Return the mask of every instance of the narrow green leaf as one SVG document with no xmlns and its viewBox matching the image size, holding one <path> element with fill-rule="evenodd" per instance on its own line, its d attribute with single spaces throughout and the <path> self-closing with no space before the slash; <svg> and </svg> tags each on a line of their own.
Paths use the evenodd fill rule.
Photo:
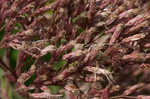
<svg viewBox="0 0 150 99">
<path fill-rule="evenodd" d="M 5 29 L 2 29 L 0 32 L 0 42 L 4 36 L 5 32 Z"/>
<path fill-rule="evenodd" d="M 32 93 L 36 90 L 35 89 L 31 89 L 27 92 Z"/>
<path fill-rule="evenodd" d="M 63 87 L 55 85 L 51 85 L 49 86 L 48 87 L 53 95 L 54 94 L 55 94 L 59 92 L 59 90 Z"/>
<path fill-rule="evenodd" d="M 100 31 L 99 33 L 99 37 L 101 37 L 104 33 L 104 31 Z"/>
<path fill-rule="evenodd" d="M 74 23 L 81 17 L 79 15 L 77 16 L 76 17 L 72 19 L 73 24 Z"/>
<path fill-rule="evenodd" d="M 47 0 L 49 1 L 45 4 L 48 5 L 56 1 L 57 0 Z"/>
<path fill-rule="evenodd" d="M 73 52 L 75 49 L 75 47 L 73 47 L 72 50 Z"/>
<path fill-rule="evenodd" d="M 23 14 L 24 17 L 28 17 L 29 15 L 26 13 Z"/>
<path fill-rule="evenodd" d="M 13 29 L 11 33 L 14 34 L 18 33 L 16 32 L 21 32 L 22 28 L 22 25 L 20 23 L 16 23 L 16 25 L 14 29 Z"/>
<path fill-rule="evenodd" d="M 76 37 L 80 35 L 80 33 L 81 33 L 85 30 L 81 27 L 79 27 L 77 31 Z"/>
<path fill-rule="evenodd" d="M 45 61 L 49 61 L 51 58 L 51 53 L 49 53 L 47 54 L 43 56 L 42 55 L 42 60 Z"/>
<path fill-rule="evenodd" d="M 18 55 L 18 51 L 13 49 L 11 49 L 10 54 L 10 64 L 12 69 L 14 69 L 16 66 L 17 59 Z"/>
<path fill-rule="evenodd" d="M 0 57 L 1 59 L 4 55 L 5 51 L 5 49 L 0 49 Z"/>
<path fill-rule="evenodd" d="M 84 18 L 82 17 L 86 17 L 87 12 L 85 12 L 87 11 L 83 12 L 78 15 L 74 18 L 73 17 L 72 21 L 74 24 L 80 17 Z"/>
<path fill-rule="evenodd" d="M 39 37 L 38 36 L 34 36 L 33 39 L 35 41 L 39 40 Z"/>
<path fill-rule="evenodd" d="M 27 87 L 28 86 L 33 83 L 33 82 L 36 78 L 36 74 L 35 73 L 24 83 Z"/>
<path fill-rule="evenodd" d="M 53 11 L 52 10 L 48 10 L 45 14 L 47 14 L 52 15 L 53 13 Z"/>
<path fill-rule="evenodd" d="M 73 63 L 71 63 L 70 62 L 69 67 L 72 67 L 73 65 Z"/>
<path fill-rule="evenodd" d="M 34 63 L 35 59 L 32 58 L 32 56 L 30 56 L 26 58 L 25 63 L 24 61 L 25 67 L 24 65 L 21 71 L 23 72 L 27 72 L 33 63 Z"/>
<path fill-rule="evenodd" d="M 62 38 L 60 42 L 62 43 L 60 44 L 63 44 L 67 42 L 68 41 L 64 38 Z"/>
<path fill-rule="evenodd" d="M 50 42 L 46 42 L 45 44 L 45 48 L 46 47 L 50 45 Z"/>
<path fill-rule="evenodd" d="M 9 99 L 13 99 L 13 91 L 12 86 L 9 86 L 8 95 Z"/>
<path fill-rule="evenodd" d="M 53 65 L 53 69 L 57 70 L 56 71 L 60 70 L 60 68 L 64 66 L 64 64 L 65 66 L 67 62 L 62 60 L 59 61 L 54 63 Z"/>
</svg>

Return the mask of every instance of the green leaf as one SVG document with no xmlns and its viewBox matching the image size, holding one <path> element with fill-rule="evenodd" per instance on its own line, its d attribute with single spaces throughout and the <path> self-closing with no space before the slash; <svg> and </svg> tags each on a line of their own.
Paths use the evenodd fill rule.
<svg viewBox="0 0 150 99">
<path fill-rule="evenodd" d="M 9 99 L 13 99 L 13 90 L 12 86 L 9 86 L 8 94 L 9 98 Z"/>
<path fill-rule="evenodd" d="M 67 99 L 65 98 L 66 96 L 66 95 L 64 91 L 61 98 L 64 99 Z"/>
<path fill-rule="evenodd" d="M 79 28 L 78 28 L 77 32 L 80 33 L 84 31 L 85 30 L 81 27 Z"/>
<path fill-rule="evenodd" d="M 48 10 L 48 11 L 44 13 L 44 15 L 47 19 L 51 19 L 54 12 L 52 10 Z"/>
<path fill-rule="evenodd" d="M 1 68 L 0 69 L 0 79 L 3 75 L 3 72 Z"/>
<path fill-rule="evenodd" d="M 83 32 L 85 30 L 81 27 L 79 27 L 77 31 L 77 33 L 76 37 L 80 35 L 79 34 Z"/>
<path fill-rule="evenodd" d="M 0 57 L 1 59 L 4 55 L 5 51 L 5 49 L 0 49 Z"/>
<path fill-rule="evenodd" d="M 12 69 L 15 69 L 18 55 L 18 51 L 13 49 L 11 49 L 10 54 L 10 64 Z"/>
<path fill-rule="evenodd" d="M 98 57 L 101 57 L 103 53 L 104 52 L 100 51 L 99 50 Z"/>
<path fill-rule="evenodd" d="M 33 39 L 35 41 L 39 40 L 39 37 L 38 36 L 34 36 Z"/>
<path fill-rule="evenodd" d="M 49 61 L 50 60 L 52 55 L 50 54 L 52 53 L 49 53 L 47 54 L 43 56 L 42 55 L 42 60 L 45 61 Z"/>
<path fill-rule="evenodd" d="M 27 87 L 28 86 L 33 83 L 33 82 L 36 78 L 36 74 L 35 73 L 24 83 Z"/>
<path fill-rule="evenodd" d="M 3 73 L 3 71 L 0 67 L 0 78 L 1 82 L 0 85 L 3 91 L 4 89 L 5 91 L 6 85 L 5 79 Z"/>
<path fill-rule="evenodd" d="M 49 1 L 45 4 L 48 5 L 56 1 L 57 0 L 47 0 Z"/>
<path fill-rule="evenodd" d="M 74 23 L 81 17 L 79 15 L 77 16 L 76 17 L 72 19 L 73 24 Z"/>
<path fill-rule="evenodd" d="M 72 67 L 73 65 L 73 63 L 71 63 L 70 62 L 69 67 Z"/>
<path fill-rule="evenodd" d="M 72 50 L 73 52 L 75 49 L 75 47 L 73 47 Z"/>
<path fill-rule="evenodd" d="M 20 23 L 16 23 L 16 25 L 14 29 L 13 29 L 11 33 L 14 34 L 18 33 L 16 32 L 21 32 L 22 28 L 22 25 Z"/>
<path fill-rule="evenodd" d="M 35 89 L 31 89 L 27 92 L 32 93 L 36 90 Z"/>
<path fill-rule="evenodd" d="M 102 32 L 99 32 L 99 37 L 101 37 L 104 33 L 104 31 L 100 31 Z"/>
<path fill-rule="evenodd" d="M 0 42 L 4 36 L 5 32 L 5 29 L 2 29 L 0 32 Z"/>
<path fill-rule="evenodd" d="M 58 93 L 61 88 L 62 90 L 62 87 L 60 86 L 55 85 L 51 85 L 47 87 L 50 89 L 50 90 L 52 94 L 54 94 Z"/>
<path fill-rule="evenodd" d="M 68 41 L 64 38 L 62 38 L 60 42 L 62 43 L 60 44 L 63 44 L 67 42 Z"/>
<path fill-rule="evenodd" d="M 45 44 L 45 48 L 46 47 L 50 45 L 50 42 L 46 42 Z"/>
<path fill-rule="evenodd" d="M 23 14 L 24 17 L 28 17 L 29 15 L 26 13 Z"/>
<path fill-rule="evenodd" d="M 82 17 L 86 17 L 87 12 L 85 12 L 87 11 L 83 12 L 78 15 L 74 18 L 73 17 L 72 21 L 74 24 L 80 17 L 84 18 Z"/>
<path fill-rule="evenodd" d="M 14 92 L 13 91 L 13 95 L 12 99 L 24 99 L 22 96 Z"/>
<path fill-rule="evenodd" d="M 8 99 L 24 99 L 16 93 L 15 93 L 13 89 L 14 89 L 13 86 L 14 85 L 9 85 L 8 96 L 9 98 Z M 1 70 L 3 69 L 0 69 L 0 83 L 1 89 L 2 91 L 6 91 L 6 78 L 3 73 L 5 73 Z M 2 95 L 0 99 L 6 99 L 5 96 L 4 98 Z M 10 84 L 10 83 L 9 82 L 9 84 Z"/>
<path fill-rule="evenodd" d="M 57 71 L 62 67 L 65 65 L 66 65 L 67 62 L 63 60 L 61 60 L 59 61 L 54 63 L 53 65 L 53 69 L 55 69 Z"/>
<path fill-rule="evenodd" d="M 61 42 L 59 41 L 56 42 L 56 46 L 58 49 L 61 44 Z"/>
<path fill-rule="evenodd" d="M 25 63 L 24 61 L 25 67 L 24 65 L 21 71 L 23 72 L 27 72 L 33 63 L 34 63 L 35 59 L 32 58 L 32 56 L 30 56 L 26 58 Z"/>
<path fill-rule="evenodd" d="M 52 15 L 53 13 L 53 11 L 52 10 L 48 10 L 45 14 L 47 14 Z"/>
</svg>

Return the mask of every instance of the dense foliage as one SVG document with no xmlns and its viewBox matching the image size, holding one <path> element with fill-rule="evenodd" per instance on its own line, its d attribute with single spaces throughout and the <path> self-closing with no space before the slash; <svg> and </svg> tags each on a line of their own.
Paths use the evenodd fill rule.
<svg viewBox="0 0 150 99">
<path fill-rule="evenodd" d="M 6 78 L 6 83 L 11 83 L 14 87 L 14 91 L 18 92 L 21 96 L 25 96 L 27 99 L 31 98 L 40 99 L 38 98 L 75 99 L 146 99 L 150 99 L 150 77 L 149 79 L 150 71 L 150 49 L 149 51 L 150 45 L 150 1 L 148 0 L 0 0 L 0 66 Z M 5 99 L 9 97 L 6 89 L 6 93 L 2 93 L 1 97 Z"/>
</svg>

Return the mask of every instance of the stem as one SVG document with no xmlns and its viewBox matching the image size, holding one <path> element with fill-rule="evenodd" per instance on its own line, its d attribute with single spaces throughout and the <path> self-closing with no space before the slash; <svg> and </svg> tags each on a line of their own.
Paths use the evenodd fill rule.
<svg viewBox="0 0 150 99">
<path fill-rule="evenodd" d="M 9 71 L 15 78 L 17 78 L 16 73 L 12 70 L 0 59 L 0 66 L 5 72 Z"/>
<path fill-rule="evenodd" d="M 137 97 L 135 96 L 113 96 L 115 97 L 111 97 L 110 99 L 114 99 L 123 98 L 133 99 L 137 99 Z"/>
</svg>

